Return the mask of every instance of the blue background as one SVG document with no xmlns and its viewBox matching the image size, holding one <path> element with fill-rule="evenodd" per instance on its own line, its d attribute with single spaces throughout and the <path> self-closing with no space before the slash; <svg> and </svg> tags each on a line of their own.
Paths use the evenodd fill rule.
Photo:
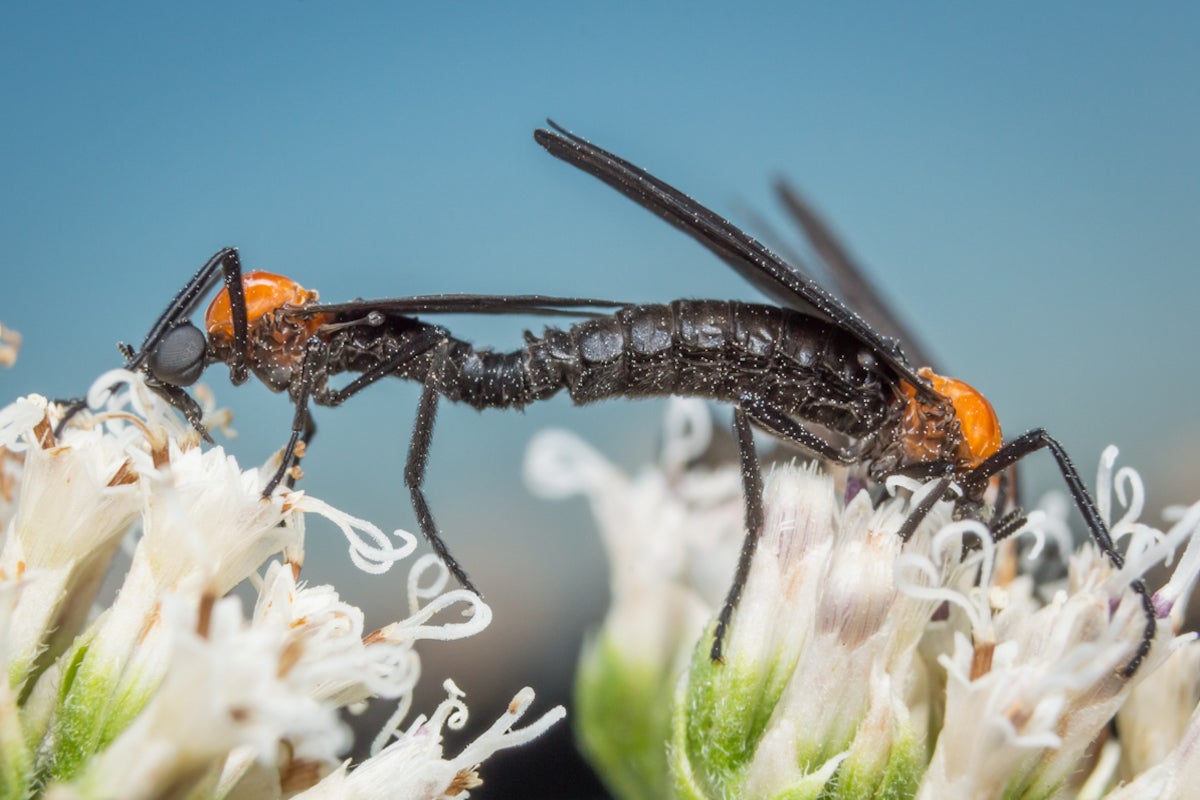
<svg viewBox="0 0 1200 800">
<path fill-rule="evenodd" d="M 773 208 L 769 179 L 788 174 L 819 205 L 942 362 L 989 395 L 1011 435 L 1040 424 L 1061 438 L 1090 477 L 1102 446 L 1113 441 L 1148 480 L 1152 505 L 1197 496 L 1197 255 L 1200 251 L 1200 92 L 1196 5 L 1071 3 L 986 9 L 974 4 L 765 5 L 746 10 L 730 4 L 403 4 L 262 2 L 251 4 L 5 4 L 0 11 L 0 321 L 26 335 L 21 360 L 0 376 L 0 394 L 77 395 L 100 371 L 118 364 L 117 340 L 135 342 L 195 267 L 222 245 L 237 244 L 248 267 L 288 273 L 329 300 L 449 291 L 572 294 L 657 302 L 681 296 L 754 299 L 754 292 L 700 247 L 601 185 L 544 155 L 529 134 L 547 114 L 733 216 Z M 518 687 L 530 682 L 549 703 L 568 681 L 581 635 L 601 615 L 607 584 L 600 550 L 582 503 L 551 505 L 528 496 L 519 479 L 524 444 L 536 429 L 568 425 L 630 468 L 652 457 L 661 403 L 616 402 L 585 410 L 559 400 L 516 414 L 443 407 L 429 475 L 429 495 L 445 535 L 496 608 L 496 625 L 473 642 L 426 647 L 427 689 L 451 673 L 468 692 L 477 721 L 491 720 Z M 400 476 L 418 388 L 396 382 L 375 388 L 338 412 L 323 412 L 303 488 L 384 528 L 414 526 Z M 291 408 L 258 384 L 232 390 L 218 367 L 206 375 L 242 435 L 228 446 L 247 464 L 259 463 L 285 436 Z M 335 582 L 381 625 L 404 603 L 401 577 L 355 578 L 336 535 L 314 529 L 306 575 Z M 582 795 L 588 786 L 554 759 L 524 778 L 525 795 Z M 518 346 L 524 320 L 450 320 L 459 334 L 506 349 Z M 1029 495 L 1058 484 L 1041 456 L 1025 476 Z M 491 797 L 514 792 L 498 776 Z"/>
</svg>

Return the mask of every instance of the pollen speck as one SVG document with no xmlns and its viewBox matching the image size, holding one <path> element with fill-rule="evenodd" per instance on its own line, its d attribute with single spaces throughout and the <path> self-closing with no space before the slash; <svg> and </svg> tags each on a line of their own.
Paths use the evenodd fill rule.
<svg viewBox="0 0 1200 800">
<path fill-rule="evenodd" d="M 458 796 L 464 792 L 482 785 L 483 781 L 479 778 L 477 773 L 473 769 L 469 769 L 458 772 L 444 791 L 444 795 L 452 797 Z"/>
</svg>

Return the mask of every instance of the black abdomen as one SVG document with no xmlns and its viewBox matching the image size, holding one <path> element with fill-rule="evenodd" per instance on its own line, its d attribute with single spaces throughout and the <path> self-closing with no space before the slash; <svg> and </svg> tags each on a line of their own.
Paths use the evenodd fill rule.
<svg viewBox="0 0 1200 800">
<path fill-rule="evenodd" d="M 894 399 L 896 381 L 850 333 L 817 318 L 776 307 L 736 302 L 680 300 L 667 305 L 631 306 L 608 317 L 589 320 L 566 330 L 547 329 L 541 339 L 531 339 L 526 349 L 533 390 L 544 391 L 556 383 L 566 388 L 577 405 L 613 397 L 681 395 L 735 402 L 745 394 L 757 394 L 779 410 L 855 437 L 879 430 Z"/>
<path fill-rule="evenodd" d="M 745 395 L 755 395 L 776 410 L 855 438 L 880 431 L 896 407 L 898 379 L 850 333 L 816 317 L 771 306 L 725 301 L 679 300 L 669 304 L 632 306 L 567 328 L 547 328 L 540 338 L 527 333 L 524 348 L 504 353 L 480 348 L 446 334 L 441 343 L 397 365 L 395 376 L 430 384 L 449 400 L 479 408 L 519 408 L 566 390 L 577 405 L 614 397 L 691 396 L 736 403 Z M 330 372 L 366 372 L 400 352 L 413 337 L 428 336 L 433 326 L 405 316 L 380 327 L 354 327 L 330 339 Z"/>
</svg>

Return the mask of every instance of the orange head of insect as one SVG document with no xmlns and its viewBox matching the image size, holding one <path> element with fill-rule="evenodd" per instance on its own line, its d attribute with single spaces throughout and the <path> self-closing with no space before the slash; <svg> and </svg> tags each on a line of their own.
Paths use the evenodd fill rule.
<svg viewBox="0 0 1200 800">
<path fill-rule="evenodd" d="M 304 360 L 307 345 L 314 337 L 319 336 L 321 327 L 334 319 L 331 314 L 287 313 L 315 303 L 318 298 L 317 292 L 305 289 L 296 282 L 284 276 L 260 271 L 245 273 L 242 281 L 247 313 L 247 340 L 244 354 L 245 362 L 267 386 L 279 392 L 289 386 Z M 205 324 L 209 336 L 211 357 L 233 364 L 234 329 L 232 307 L 227 287 L 223 288 L 212 301 L 206 313 Z"/>
<path fill-rule="evenodd" d="M 318 300 L 317 292 L 304 289 L 298 282 L 284 276 L 263 271 L 253 271 L 245 274 L 242 279 L 246 305 L 248 326 L 252 329 L 261 321 L 286 306 L 300 307 Z M 231 339 L 234 334 L 232 308 L 228 288 L 222 288 L 210 304 L 205 316 L 205 326 L 210 336 Z M 298 321 L 310 336 L 324 321 L 318 314 Z"/>
<path fill-rule="evenodd" d="M 905 413 L 902 435 L 909 458 L 917 463 L 947 459 L 952 461 L 958 470 L 972 469 L 999 450 L 1003 442 L 999 421 L 991 404 L 982 394 L 963 381 L 938 375 L 928 368 L 922 368 L 918 374 L 930 381 L 932 389 L 954 410 L 953 421 L 957 423 L 957 431 L 947 430 L 950 420 L 937 413 L 935 408 L 919 398 L 914 388 L 905 383 L 903 387 L 908 403 Z"/>
</svg>

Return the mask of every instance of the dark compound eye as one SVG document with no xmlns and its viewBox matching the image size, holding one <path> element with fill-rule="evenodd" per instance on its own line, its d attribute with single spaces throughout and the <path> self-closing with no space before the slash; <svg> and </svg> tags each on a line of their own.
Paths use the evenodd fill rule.
<svg viewBox="0 0 1200 800">
<path fill-rule="evenodd" d="M 204 334 L 190 322 L 185 322 L 169 330 L 149 356 L 148 362 L 149 370 L 155 378 L 165 384 L 182 387 L 191 385 L 199 378 L 205 365 L 206 340 Z"/>
</svg>

